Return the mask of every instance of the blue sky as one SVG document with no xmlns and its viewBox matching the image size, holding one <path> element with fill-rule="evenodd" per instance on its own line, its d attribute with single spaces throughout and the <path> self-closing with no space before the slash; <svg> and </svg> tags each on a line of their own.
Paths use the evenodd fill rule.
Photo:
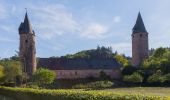
<svg viewBox="0 0 170 100">
<path fill-rule="evenodd" d="M 170 0 L 0 0 L 0 56 L 1 58 L 13 56 L 19 47 L 19 39 L 18 28 L 20 24 L 24 19 L 25 13 L 25 8 L 27 8 L 30 21 L 34 30 L 36 34 L 36 44 L 37 56 L 40 57 L 61 56 L 62 55 L 75 53 L 82 50 L 91 49 L 95 48 L 99 45 L 100 46 L 111 46 L 114 52 L 116 49 L 119 53 L 123 53 L 127 55 L 127 56 L 131 56 L 131 35 L 132 29 L 135 23 L 138 12 L 140 11 L 144 21 L 146 28 L 149 33 L 149 48 L 156 48 L 161 46 L 165 47 L 169 47 L 170 43 L 170 15 L 169 11 L 170 7 Z"/>
</svg>

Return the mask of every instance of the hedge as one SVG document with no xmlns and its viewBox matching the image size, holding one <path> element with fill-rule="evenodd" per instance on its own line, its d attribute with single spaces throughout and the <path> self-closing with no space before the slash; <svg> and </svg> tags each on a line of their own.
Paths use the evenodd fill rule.
<svg viewBox="0 0 170 100">
<path fill-rule="evenodd" d="M 89 88 L 94 89 L 98 89 L 109 88 L 113 86 L 113 82 L 109 81 L 97 81 L 95 82 L 91 82 L 84 84 L 78 84 L 73 86 L 72 88 L 77 89 L 88 89 Z"/>
<path fill-rule="evenodd" d="M 136 94 L 132 94 L 116 93 L 111 92 L 107 91 L 87 91 L 79 90 L 81 91 L 75 90 L 50 90 L 42 89 L 42 90 L 27 88 L 16 88 L 4 87 L 0 87 L 0 95 L 1 95 L 13 98 L 16 100 L 168 100 L 167 97 L 155 96 L 149 96 Z"/>
</svg>

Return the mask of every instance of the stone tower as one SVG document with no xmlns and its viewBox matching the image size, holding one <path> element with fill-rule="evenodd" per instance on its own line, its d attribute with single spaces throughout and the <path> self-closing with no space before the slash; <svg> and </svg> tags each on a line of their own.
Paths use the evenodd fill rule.
<svg viewBox="0 0 170 100">
<path fill-rule="evenodd" d="M 35 34 L 33 30 L 32 29 L 31 24 L 28 17 L 27 13 L 26 11 L 24 22 L 21 22 L 20 26 L 19 27 L 20 43 L 19 50 L 19 54 L 21 65 L 23 69 L 23 72 L 26 72 L 30 77 L 36 70 L 36 56 L 35 41 Z"/>
<path fill-rule="evenodd" d="M 148 58 L 148 51 L 149 53 L 148 46 L 148 33 L 145 28 L 140 12 L 139 12 L 135 26 L 133 28 L 132 33 L 131 37 L 132 35 L 132 65 L 136 67 L 139 67 L 143 60 L 147 58 Z"/>
</svg>

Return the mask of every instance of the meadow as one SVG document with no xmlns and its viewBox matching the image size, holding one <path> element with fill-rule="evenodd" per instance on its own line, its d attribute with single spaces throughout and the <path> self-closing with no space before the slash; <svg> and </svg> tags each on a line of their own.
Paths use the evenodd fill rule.
<svg viewBox="0 0 170 100">
<path fill-rule="evenodd" d="M 14 98 L 14 100 L 54 100 L 170 100 L 170 88 L 158 87 L 142 87 L 124 88 L 107 89 L 99 90 L 93 90 L 87 89 L 89 90 L 81 89 L 62 89 L 56 90 L 40 89 L 22 88 L 17 88 L 1 87 L 0 90 L 0 95 L 2 95 L 8 97 Z M 8 100 L 7 98 L 6 100 Z"/>
</svg>

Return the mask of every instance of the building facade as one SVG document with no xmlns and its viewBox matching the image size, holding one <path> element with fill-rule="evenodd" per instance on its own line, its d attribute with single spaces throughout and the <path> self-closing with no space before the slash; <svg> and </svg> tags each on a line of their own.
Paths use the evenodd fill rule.
<svg viewBox="0 0 170 100">
<path fill-rule="evenodd" d="M 20 26 L 19 27 L 20 42 L 19 51 L 19 56 L 21 65 L 23 69 L 23 72 L 27 73 L 29 76 L 33 74 L 36 70 L 36 56 L 35 41 L 35 34 L 33 30 L 32 31 L 32 27 L 28 17 L 27 13 L 26 11 L 24 22 L 21 22 Z"/>
<path fill-rule="evenodd" d="M 136 67 L 139 67 L 143 60 L 147 58 L 148 58 L 149 53 L 148 46 L 148 32 L 147 32 L 141 16 L 140 12 L 139 12 L 135 26 L 133 28 L 131 38 L 132 36 L 132 65 Z"/>
<path fill-rule="evenodd" d="M 58 79 L 68 79 L 85 78 L 92 77 L 96 78 L 100 77 L 101 73 L 102 72 L 103 72 L 107 75 L 114 79 L 118 79 L 121 78 L 121 64 L 118 63 L 114 58 L 106 59 L 97 58 L 93 59 L 81 58 L 39 58 L 38 66 L 41 67 L 49 69 L 55 71 Z"/>
</svg>

